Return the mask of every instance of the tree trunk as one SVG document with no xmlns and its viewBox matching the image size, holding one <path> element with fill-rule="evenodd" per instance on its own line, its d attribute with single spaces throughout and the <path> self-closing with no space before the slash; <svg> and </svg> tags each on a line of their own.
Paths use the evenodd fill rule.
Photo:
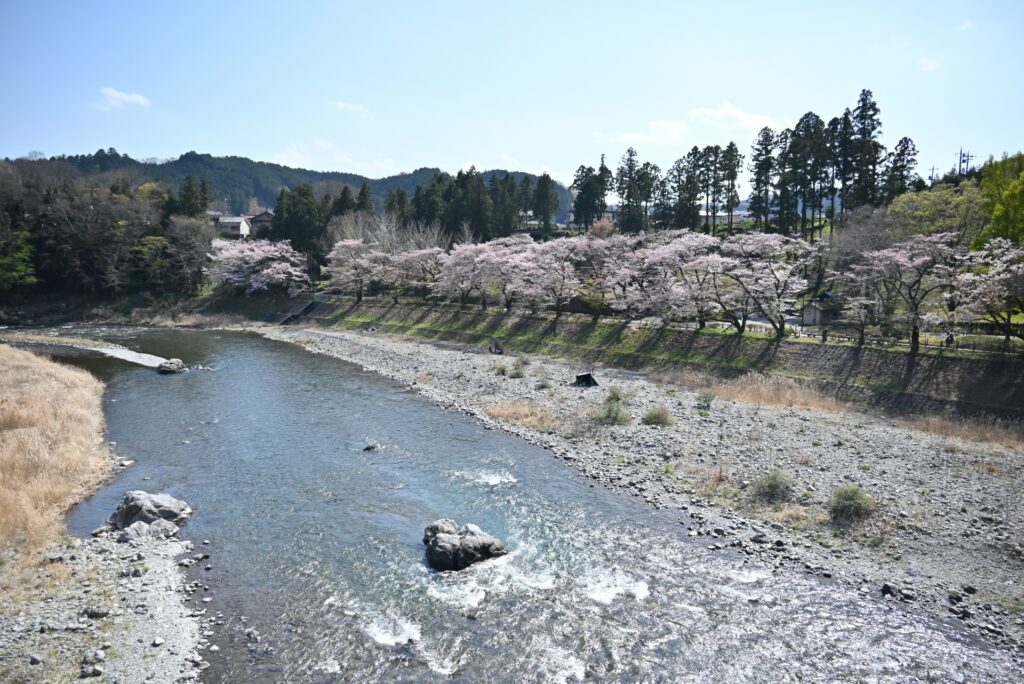
<svg viewBox="0 0 1024 684">
<path fill-rule="evenodd" d="M 920 341 L 920 332 L 919 325 L 915 323 L 916 324 L 912 324 L 911 331 L 911 352 L 915 352 L 918 350 Z"/>
</svg>

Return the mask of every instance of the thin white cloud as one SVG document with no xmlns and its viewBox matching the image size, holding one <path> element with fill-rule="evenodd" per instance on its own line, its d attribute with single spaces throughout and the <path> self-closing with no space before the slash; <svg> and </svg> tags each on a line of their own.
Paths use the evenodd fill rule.
<svg viewBox="0 0 1024 684">
<path fill-rule="evenodd" d="M 959 32 L 966 32 L 973 31 L 977 28 L 975 24 L 972 20 L 968 19 L 957 26 L 956 31 Z"/>
<path fill-rule="evenodd" d="M 333 101 L 329 103 L 330 106 L 344 112 L 363 112 L 367 111 L 366 107 L 360 104 L 340 100 L 338 101 Z"/>
<path fill-rule="evenodd" d="M 99 89 L 99 93 L 104 97 L 102 101 L 93 106 L 104 111 L 110 111 L 114 109 L 121 109 L 128 105 L 132 105 L 144 107 L 148 107 L 153 104 L 148 98 L 141 94 L 137 93 L 129 93 L 118 90 L 112 87 L 104 87 Z"/>
<path fill-rule="evenodd" d="M 518 164 L 518 159 L 512 155 L 505 153 L 499 153 L 498 158 L 503 164 Z"/>
<path fill-rule="evenodd" d="M 746 111 L 728 101 L 724 101 L 713 107 L 700 107 L 689 110 L 689 116 L 690 120 L 700 125 L 728 134 L 753 134 L 765 127 L 777 128 L 777 123 L 772 117 Z"/>
<path fill-rule="evenodd" d="M 940 64 L 936 59 L 925 57 L 918 60 L 918 66 L 921 71 L 926 72 L 933 72 L 939 69 Z"/>
<path fill-rule="evenodd" d="M 666 145 L 683 144 L 690 138 L 690 128 L 686 121 L 656 120 L 648 124 L 646 130 L 621 132 L 612 135 L 611 140 L 618 142 L 631 143 L 645 143 L 657 145 Z"/>
</svg>

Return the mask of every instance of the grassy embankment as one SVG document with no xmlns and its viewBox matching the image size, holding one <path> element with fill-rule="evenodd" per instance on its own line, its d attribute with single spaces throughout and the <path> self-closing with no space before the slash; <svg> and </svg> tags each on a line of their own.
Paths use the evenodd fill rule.
<svg viewBox="0 0 1024 684">
<path fill-rule="evenodd" d="M 860 410 L 862 392 L 895 395 L 906 394 L 938 401 L 954 399 L 968 406 L 1011 407 L 1023 390 L 1024 363 L 1011 357 L 943 349 L 924 349 L 914 358 L 901 348 L 858 348 L 848 344 L 824 344 L 807 338 L 778 342 L 769 336 L 749 333 L 740 337 L 726 330 L 697 331 L 642 325 L 614 319 L 594 321 L 589 316 L 565 315 L 558 319 L 546 314 L 531 315 L 477 307 L 366 300 L 358 306 L 343 301 L 314 322 L 337 329 L 365 329 L 432 340 L 485 346 L 498 339 L 508 352 L 530 353 L 651 373 L 661 379 L 707 390 L 722 398 L 758 404 L 778 404 L 830 410 Z M 1012 420 L 937 417 L 921 410 L 912 418 L 915 426 L 943 435 L 1020 445 L 1021 426 Z M 209 300 L 202 313 L 216 317 L 233 316 L 259 320 L 273 313 L 302 306 L 283 297 Z"/>
<path fill-rule="evenodd" d="M 103 446 L 102 383 L 89 374 L 9 346 L 0 345 L 0 549 L 17 548 L 20 557 L 30 556 L 63 531 L 62 514 L 94 489 L 111 470 L 111 461 Z"/>
</svg>

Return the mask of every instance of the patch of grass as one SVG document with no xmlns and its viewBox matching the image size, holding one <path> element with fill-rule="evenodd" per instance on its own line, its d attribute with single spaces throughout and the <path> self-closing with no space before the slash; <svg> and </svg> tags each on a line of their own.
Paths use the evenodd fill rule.
<svg viewBox="0 0 1024 684">
<path fill-rule="evenodd" d="M 670 477 L 673 475 L 673 468 L 672 463 L 666 462 L 663 467 L 663 475 Z"/>
<path fill-rule="evenodd" d="M 509 375 L 510 370 L 507 365 L 503 364 L 498 364 L 493 367 L 497 376 L 506 377 Z"/>
<path fill-rule="evenodd" d="M 536 385 L 536 389 L 540 390 L 544 390 L 548 389 L 552 386 L 550 382 L 547 378 L 542 378 Z"/>
<path fill-rule="evenodd" d="M 625 397 L 621 388 L 613 385 L 609 388 L 605 398 L 605 403 L 625 403 Z"/>
<path fill-rule="evenodd" d="M 101 448 L 103 429 L 102 384 L 88 373 L 56 363 L 28 352 L 0 345 L 0 548 L 15 544 L 26 550 L 34 550 L 44 545 L 63 529 L 61 514 L 95 487 L 110 469 L 111 461 L 105 449 Z"/>
<path fill-rule="evenodd" d="M 784 472 L 777 470 L 773 470 L 762 476 L 753 486 L 753 496 L 758 499 L 767 503 L 773 503 L 782 502 L 788 500 L 792 491 L 792 482 L 790 477 Z"/>
<path fill-rule="evenodd" d="M 642 419 L 643 425 L 656 426 L 670 426 L 674 424 L 675 420 L 669 412 L 667 408 L 663 407 L 657 407 L 645 413 Z"/>
<path fill-rule="evenodd" d="M 841 526 L 848 525 L 867 518 L 874 512 L 877 506 L 873 499 L 864 492 L 860 487 L 853 485 L 839 486 L 833 493 L 829 508 L 831 518 L 833 523 Z"/>
<path fill-rule="evenodd" d="M 532 404 L 520 402 L 505 404 L 498 404 L 487 408 L 486 413 L 493 418 L 519 424 L 529 428 L 548 433 L 555 432 L 559 425 L 558 420 L 546 411 Z"/>
<path fill-rule="evenodd" d="M 528 363 L 523 357 L 518 357 L 509 373 L 508 377 L 516 379 L 525 377 L 525 370 Z"/>
<path fill-rule="evenodd" d="M 766 518 L 794 528 L 807 529 L 815 527 L 827 522 L 827 515 L 809 513 L 805 507 L 794 504 L 787 505 L 775 504 L 765 514 Z"/>
<path fill-rule="evenodd" d="M 631 415 L 626 411 L 622 402 L 617 400 L 608 401 L 607 398 L 602 407 L 594 412 L 592 416 L 595 422 L 604 425 L 614 426 L 619 425 L 627 425 L 631 423 L 633 419 Z"/>
</svg>

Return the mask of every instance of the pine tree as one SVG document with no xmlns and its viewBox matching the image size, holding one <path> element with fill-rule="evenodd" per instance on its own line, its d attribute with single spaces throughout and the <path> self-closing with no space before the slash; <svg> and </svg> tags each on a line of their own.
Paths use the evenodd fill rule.
<svg viewBox="0 0 1024 684">
<path fill-rule="evenodd" d="M 403 227 L 407 226 L 410 219 L 409 212 L 409 202 L 408 197 L 404 189 L 398 188 L 389 192 L 385 199 L 384 206 L 385 212 L 391 216 Z"/>
<path fill-rule="evenodd" d="M 852 114 L 854 148 L 853 153 L 853 180 L 849 200 L 850 208 L 868 205 L 877 206 L 881 200 L 880 185 L 880 168 L 885 155 L 885 148 L 879 141 L 881 134 L 880 110 L 870 90 L 864 89 L 861 93 L 857 105 Z"/>
<path fill-rule="evenodd" d="M 356 206 L 356 201 L 350 186 L 346 185 L 343 188 L 339 196 L 334 201 L 332 205 L 331 212 L 331 216 L 340 216 L 346 214 L 355 210 Z"/>
<path fill-rule="evenodd" d="M 727 229 L 730 234 L 733 229 L 734 210 L 740 203 L 737 190 L 737 182 L 740 170 L 743 162 L 743 158 L 734 142 L 730 141 L 722 153 L 721 162 L 722 177 L 724 185 L 724 207 L 727 213 Z"/>
<path fill-rule="evenodd" d="M 615 185 L 620 201 L 618 221 L 620 229 L 624 232 L 629 233 L 639 232 L 643 228 L 645 223 L 639 185 L 640 164 L 638 160 L 636 150 L 630 146 L 623 156 L 615 176 Z"/>
<path fill-rule="evenodd" d="M 541 222 L 543 233 L 546 239 L 551 236 L 553 224 L 553 215 L 558 209 L 559 204 L 554 182 L 548 173 L 544 173 L 538 179 L 534 195 L 533 209 L 535 218 Z"/>
<path fill-rule="evenodd" d="M 751 181 L 750 210 L 755 219 L 755 223 L 759 230 L 769 232 L 771 213 L 773 178 L 776 168 L 776 161 L 774 155 L 776 136 L 773 130 L 767 126 L 760 131 L 752 149 L 749 169 L 752 174 Z"/>
<path fill-rule="evenodd" d="M 355 211 L 362 211 L 371 213 L 374 212 L 374 198 L 369 188 L 368 183 L 364 182 L 360 189 L 356 202 Z"/>
<path fill-rule="evenodd" d="M 888 160 L 885 176 L 882 201 L 888 205 L 898 196 L 911 190 L 917 177 L 915 172 L 917 160 L 917 149 L 911 138 L 903 137 L 898 142 Z"/>
</svg>

